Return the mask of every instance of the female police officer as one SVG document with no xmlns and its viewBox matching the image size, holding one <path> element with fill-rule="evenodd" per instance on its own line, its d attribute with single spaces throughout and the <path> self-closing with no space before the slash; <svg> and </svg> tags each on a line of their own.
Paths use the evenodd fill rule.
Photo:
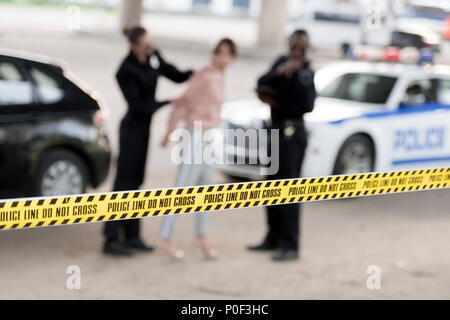
<svg viewBox="0 0 450 320">
<path fill-rule="evenodd" d="M 303 114 L 312 111 L 316 94 L 313 80 L 314 75 L 305 56 L 308 45 L 308 36 L 305 30 L 296 30 L 289 39 L 289 55 L 278 58 L 269 71 L 258 80 L 258 97 L 271 106 L 271 113 L 272 129 L 279 129 L 279 169 L 276 174 L 267 177 L 269 179 L 282 179 L 299 177 L 302 162 L 307 142 L 303 121 Z M 249 248 L 251 250 L 279 250 L 273 258 L 278 261 L 298 259 L 298 248 L 300 209 L 299 204 L 288 204 L 288 205 L 267 206 L 268 222 L 269 230 L 263 243 Z"/>
<path fill-rule="evenodd" d="M 160 52 L 153 47 L 152 36 L 142 27 L 138 26 L 125 29 L 124 32 L 130 44 L 130 52 L 119 67 L 116 78 L 123 94 L 128 104 L 128 110 L 120 125 L 120 148 L 116 176 L 114 184 L 114 191 L 133 190 L 138 189 L 144 178 L 145 165 L 146 161 L 151 119 L 154 112 L 169 101 L 159 102 L 155 101 L 155 93 L 159 74 L 175 82 L 180 83 L 188 80 L 193 71 L 181 72 L 162 58 Z M 134 219 L 106 222 L 104 232 L 106 239 L 103 252 L 110 254 L 128 256 L 132 254 L 129 248 L 145 251 L 151 251 L 152 247 L 145 245 L 139 237 L 139 219 Z M 124 230 L 125 242 L 121 241 L 119 237 L 120 228 Z"/>
</svg>

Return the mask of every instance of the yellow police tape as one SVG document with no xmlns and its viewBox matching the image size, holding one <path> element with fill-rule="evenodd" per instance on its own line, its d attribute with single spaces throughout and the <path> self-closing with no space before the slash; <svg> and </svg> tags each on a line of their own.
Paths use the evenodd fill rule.
<svg viewBox="0 0 450 320">
<path fill-rule="evenodd" d="M 175 214 L 194 213 L 248 207 L 275 205 L 331 199 L 336 199 L 423 190 L 440 189 L 450 187 L 450 168 L 440 168 L 409 171 L 401 171 L 333 176 L 314 178 L 303 178 L 201 186 L 93 194 L 6 200 L 0 202 L 0 229 L 17 229 L 125 219 Z"/>
</svg>

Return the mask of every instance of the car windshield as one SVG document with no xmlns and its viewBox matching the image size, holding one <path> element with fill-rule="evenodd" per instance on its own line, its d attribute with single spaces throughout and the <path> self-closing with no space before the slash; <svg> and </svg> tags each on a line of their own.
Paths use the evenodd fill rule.
<svg viewBox="0 0 450 320">
<path fill-rule="evenodd" d="M 385 104 L 393 88 L 396 81 L 396 77 L 365 73 L 347 73 L 336 78 L 325 86 L 322 90 L 319 91 L 319 96 L 360 102 L 380 104 Z"/>
</svg>

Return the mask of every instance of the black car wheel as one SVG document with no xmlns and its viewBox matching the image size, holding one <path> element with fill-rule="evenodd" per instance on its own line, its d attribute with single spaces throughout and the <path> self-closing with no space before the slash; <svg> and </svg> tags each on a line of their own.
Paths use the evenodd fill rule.
<svg viewBox="0 0 450 320">
<path fill-rule="evenodd" d="M 80 194 L 85 192 L 88 179 L 88 172 L 85 162 L 77 155 L 69 150 L 53 150 L 46 154 L 39 166 L 33 182 L 33 194 L 39 196 L 51 196 L 71 194 Z"/>
<path fill-rule="evenodd" d="M 367 136 L 361 135 L 353 135 L 345 141 L 338 154 L 334 167 L 333 174 L 346 174 L 361 173 L 372 172 L 374 168 L 375 151 L 372 142 Z"/>
</svg>

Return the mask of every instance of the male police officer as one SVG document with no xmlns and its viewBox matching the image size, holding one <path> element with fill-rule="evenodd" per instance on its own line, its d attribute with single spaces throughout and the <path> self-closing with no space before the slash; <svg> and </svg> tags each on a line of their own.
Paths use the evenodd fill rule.
<svg viewBox="0 0 450 320">
<path fill-rule="evenodd" d="M 259 79 L 257 92 L 260 99 L 271 106 L 271 129 L 279 129 L 279 169 L 276 174 L 267 176 L 269 180 L 276 179 L 297 178 L 300 174 L 302 161 L 307 143 L 303 120 L 303 114 L 312 111 L 316 95 L 314 83 L 314 74 L 310 68 L 310 64 L 306 57 L 306 52 L 308 48 L 308 36 L 305 30 L 295 30 L 289 40 L 289 55 L 278 58 L 268 72 Z M 278 261 L 293 260 L 298 258 L 299 240 L 300 204 L 289 204 L 287 205 L 276 205 L 267 207 L 268 232 L 264 241 L 260 245 L 248 247 L 252 250 L 263 251 L 278 250 L 272 259 Z"/>
</svg>

